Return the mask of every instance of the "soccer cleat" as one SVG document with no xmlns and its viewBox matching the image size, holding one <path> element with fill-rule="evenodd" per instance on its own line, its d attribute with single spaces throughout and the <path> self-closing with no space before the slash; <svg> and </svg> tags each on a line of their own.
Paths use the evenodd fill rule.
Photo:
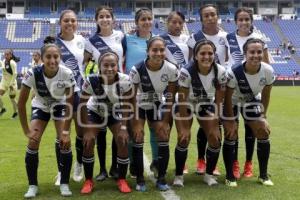
<svg viewBox="0 0 300 200">
<path fill-rule="evenodd" d="M 5 107 L 4 109 L 3 107 L 0 112 L 0 116 L 2 116 L 6 111 Z"/>
<path fill-rule="evenodd" d="M 218 183 L 216 177 L 214 175 L 210 175 L 206 173 L 205 174 L 203 178 L 203 181 L 209 186 L 217 185 Z"/>
<path fill-rule="evenodd" d="M 171 188 L 167 185 L 169 184 L 165 184 L 157 182 L 156 185 L 157 188 L 161 191 L 166 191 L 170 189 Z"/>
<path fill-rule="evenodd" d="M 183 175 L 178 175 L 177 177 L 176 175 L 173 182 L 173 186 L 182 187 L 184 187 L 184 180 Z"/>
<path fill-rule="evenodd" d="M 62 196 L 67 197 L 72 196 L 72 193 L 70 189 L 68 184 L 61 184 L 60 187 L 60 191 Z"/>
<path fill-rule="evenodd" d="M 29 185 L 28 191 L 25 193 L 24 198 L 32 198 L 36 197 L 36 196 L 38 193 L 38 186 L 36 185 Z"/>
<path fill-rule="evenodd" d="M 83 178 L 83 164 L 81 164 L 76 161 L 74 168 L 73 179 L 75 182 L 80 182 Z"/>
<path fill-rule="evenodd" d="M 237 182 L 238 181 L 234 180 L 225 179 L 225 185 L 231 187 L 237 187 Z"/>
<path fill-rule="evenodd" d="M 96 179 L 95 177 L 96 181 L 104 181 L 107 177 L 108 179 L 108 175 L 105 169 L 104 171 L 100 172 L 96 177 Z"/>
<path fill-rule="evenodd" d="M 156 183 L 156 187 L 161 191 L 166 191 L 170 189 L 170 188 L 166 182 L 165 178 L 163 177 L 160 178 L 159 177 Z"/>
<path fill-rule="evenodd" d="M 61 172 L 58 172 L 58 173 L 55 178 L 55 186 L 60 186 L 61 176 Z"/>
<path fill-rule="evenodd" d="M 244 167 L 244 171 L 243 176 L 247 178 L 253 177 L 253 165 L 251 161 L 246 161 Z"/>
<path fill-rule="evenodd" d="M 220 176 L 221 174 L 217 166 L 216 166 L 214 170 L 213 171 L 213 175 L 216 176 Z"/>
<path fill-rule="evenodd" d="M 137 183 L 136 187 L 136 191 L 145 192 L 146 190 L 146 186 L 144 182 L 140 183 Z"/>
<path fill-rule="evenodd" d="M 157 160 L 153 160 L 151 164 L 150 165 L 150 171 L 152 171 L 154 175 L 155 178 L 159 177 L 158 176 L 158 161 Z"/>
<path fill-rule="evenodd" d="M 119 179 L 117 182 L 118 187 L 120 192 L 123 193 L 130 193 L 131 191 L 131 189 L 128 184 L 126 180 L 124 179 Z"/>
<path fill-rule="evenodd" d="M 188 166 L 186 164 L 184 165 L 183 174 L 188 174 L 189 173 Z"/>
<path fill-rule="evenodd" d="M 18 115 L 18 113 L 16 112 L 14 113 L 13 114 L 11 118 L 12 119 L 16 119 Z"/>
<path fill-rule="evenodd" d="M 81 194 L 90 194 L 92 191 L 94 187 L 94 183 L 91 179 L 87 179 L 87 181 L 86 179 L 81 190 Z"/>
<path fill-rule="evenodd" d="M 198 174 L 204 174 L 206 170 L 206 163 L 204 159 L 198 159 L 197 163 L 196 172 Z"/>
<path fill-rule="evenodd" d="M 263 185 L 268 186 L 274 186 L 274 184 L 268 177 L 264 178 L 260 178 L 259 176 L 258 181 L 259 182 Z"/>
<path fill-rule="evenodd" d="M 239 163 L 237 160 L 233 162 L 233 174 L 236 179 L 240 179 L 240 172 Z"/>
</svg>

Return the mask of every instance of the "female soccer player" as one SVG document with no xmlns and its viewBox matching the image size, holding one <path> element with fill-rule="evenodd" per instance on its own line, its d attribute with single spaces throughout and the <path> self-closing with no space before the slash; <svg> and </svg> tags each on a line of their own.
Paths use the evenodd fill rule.
<svg viewBox="0 0 300 200">
<path fill-rule="evenodd" d="M 42 64 L 41 55 L 39 51 L 34 51 L 32 54 L 32 63 L 31 68 L 33 68 L 37 66 Z"/>
<path fill-rule="evenodd" d="M 61 12 L 59 21 L 60 25 L 60 32 L 55 39 L 56 39 L 56 44 L 61 48 L 62 54 L 61 60 L 63 65 L 72 70 L 75 79 L 78 87 L 75 91 L 74 98 L 74 107 L 73 118 L 75 123 L 76 135 L 76 140 L 75 144 L 76 148 L 77 160 L 74 166 L 73 180 L 77 182 L 81 181 L 83 177 L 82 154 L 83 149 L 82 142 L 82 130 L 77 120 L 77 109 L 79 101 L 79 95 L 82 83 L 83 83 L 84 71 L 83 61 L 84 57 L 84 50 L 85 40 L 80 34 L 76 34 L 78 23 L 76 14 L 71 10 L 65 10 Z M 58 141 L 56 141 L 56 152 L 57 160 L 59 160 Z M 59 184 L 60 173 L 58 173 L 55 185 Z M 58 164 L 58 169 L 60 172 L 60 168 Z"/>
<path fill-rule="evenodd" d="M 263 185 L 273 186 L 273 183 L 268 176 L 267 169 L 270 151 L 270 146 L 269 137 L 270 131 L 268 123 L 266 119 L 272 85 L 275 79 L 274 71 L 271 66 L 263 62 L 262 63 L 265 43 L 259 39 L 251 38 L 247 40 L 243 46 L 243 54 L 245 55 L 246 61 L 238 65 L 229 72 L 229 79 L 227 86 L 224 105 L 225 109 L 224 123 L 225 133 L 225 138 L 223 148 L 223 153 L 226 170 L 226 185 L 235 187 L 237 184 L 232 172 L 232 168 L 234 157 L 235 142 L 238 135 L 237 123 L 235 121 L 238 117 L 238 111 L 240 111 L 246 123 L 251 129 L 254 135 L 257 139 L 257 154 L 259 165 L 259 169 L 260 173 L 259 180 Z"/>
<path fill-rule="evenodd" d="M 89 61 L 89 58 L 93 58 L 98 65 L 98 57 L 107 51 L 112 51 L 116 53 L 120 59 L 118 64 L 119 68 L 119 72 L 123 73 L 123 51 L 122 42 L 124 35 L 121 31 L 117 31 L 113 29 L 114 23 L 114 16 L 113 12 L 111 8 L 106 6 L 100 6 L 96 11 L 95 18 L 97 25 L 97 31 L 92 37 L 87 40 L 85 50 L 85 61 Z M 96 180 L 101 181 L 105 180 L 108 175 L 106 168 L 106 129 L 100 131 L 97 137 L 97 146 L 98 154 L 100 165 L 100 172 L 96 179 Z M 117 151 L 115 142 L 113 139 L 112 144 L 112 165 L 110 169 L 109 174 L 117 179 L 117 165 L 116 161 L 117 155 Z"/>
<path fill-rule="evenodd" d="M 187 64 L 189 59 L 189 48 L 187 44 L 188 38 L 190 38 L 186 35 L 182 33 L 183 29 L 183 26 L 185 22 L 185 17 L 181 12 L 177 11 L 173 11 L 168 15 L 167 20 L 167 33 L 166 33 L 160 36 L 165 39 L 166 43 L 166 58 L 171 62 L 175 64 L 179 67 L 181 67 Z"/>
<path fill-rule="evenodd" d="M 146 119 L 149 126 L 155 130 L 158 146 L 158 177 L 156 185 L 159 190 L 165 191 L 169 189 L 169 187 L 166 182 L 165 177 L 169 159 L 169 140 L 171 115 L 171 109 L 173 104 L 177 86 L 177 69 L 175 65 L 165 60 L 165 51 L 166 45 L 164 39 L 158 36 L 149 39 L 147 43 L 147 58 L 143 61 L 137 64 L 131 69 L 130 76 L 132 81 L 135 95 L 138 95 L 133 104 L 134 108 L 134 118 L 132 121 L 133 139 L 134 141 L 132 153 L 136 168 L 137 180 L 136 190 L 141 191 L 145 191 L 146 189 L 143 173 L 144 169 L 143 160 L 144 126 Z"/>
<path fill-rule="evenodd" d="M 9 94 L 10 100 L 13 106 L 13 111 L 12 119 L 14 119 L 18 116 L 17 109 L 17 103 L 15 99 L 16 95 L 17 87 L 17 79 L 16 81 L 17 73 L 17 63 L 15 63 L 20 61 L 20 59 L 19 58 L 15 56 L 12 49 L 6 49 L 4 53 L 5 60 L 0 64 L 4 65 L 0 67 L 2 67 L 2 78 L 0 84 L 0 116 L 2 116 L 6 111 L 6 109 L 3 104 L 2 97 L 5 93 L 5 92 L 9 90 Z"/>
<path fill-rule="evenodd" d="M 129 162 L 128 153 L 128 136 L 127 127 L 128 113 L 128 103 L 133 97 L 131 83 L 128 76 L 118 72 L 118 68 L 119 58 L 117 54 L 113 52 L 105 52 L 98 58 L 99 73 L 88 77 L 83 86 L 82 96 L 80 101 L 82 106 L 81 115 L 83 124 L 85 125 L 83 142 L 84 146 L 83 157 L 84 170 L 86 179 L 81 190 L 82 195 L 91 193 L 94 187 L 93 179 L 94 151 L 95 139 L 100 130 L 107 127 L 110 129 L 117 144 L 117 152 L 118 178 L 117 182 L 120 192 L 127 193 L 132 192 L 125 179 Z"/>
<path fill-rule="evenodd" d="M 177 117 L 176 124 L 178 135 L 178 141 L 175 151 L 176 175 L 173 183 L 174 185 L 183 187 L 183 172 L 184 164 L 187 158 L 188 146 L 191 136 L 191 128 L 193 120 L 192 113 L 196 114 L 199 125 L 201 125 L 208 140 L 208 146 L 206 150 L 206 162 L 207 160 L 206 172 L 203 179 L 209 186 L 219 184 L 213 175 L 213 171 L 215 168 L 218 160 L 221 144 L 221 135 L 219 127 L 219 122 L 220 110 L 223 100 L 226 82 L 227 81 L 225 68 L 215 62 L 216 46 L 210 41 L 205 39 L 197 42 L 195 45 L 193 52 L 193 60 L 186 67 L 182 68 L 179 76 L 178 105 L 179 109 L 176 115 Z"/>
<path fill-rule="evenodd" d="M 151 31 L 153 26 L 153 15 L 152 11 L 148 8 L 142 8 L 137 10 L 135 14 L 135 19 L 136 29 L 134 34 L 127 34 L 125 38 L 124 44 L 125 58 L 125 65 L 126 69 L 125 70 L 126 74 L 128 74 L 133 66 L 139 62 L 145 59 L 147 55 L 147 46 L 146 42 L 152 35 Z M 157 142 L 153 128 L 150 128 L 150 141 L 152 156 L 152 161 L 150 167 L 151 170 L 156 174 L 158 166 L 157 167 L 158 159 L 158 147 Z M 135 177 L 135 165 L 133 160 L 131 158 L 130 172 L 131 176 Z M 129 150 L 131 150 L 132 143 L 130 140 L 129 145 Z"/>
<path fill-rule="evenodd" d="M 228 67 L 233 67 L 238 64 L 242 63 L 244 59 L 244 55 L 242 51 L 242 47 L 249 38 L 255 38 L 262 39 L 262 35 L 259 34 L 253 31 L 253 15 L 251 10 L 247 8 L 239 8 L 235 13 L 235 22 L 237 26 L 237 30 L 227 35 L 228 46 L 229 54 L 229 62 Z M 245 130 L 246 161 L 244 165 L 244 170 L 243 177 L 253 177 L 253 169 L 252 160 L 254 149 L 255 142 L 255 138 L 250 128 L 247 124 L 244 124 Z M 238 139 L 236 143 L 234 164 L 233 165 L 233 171 L 235 178 L 240 179 L 240 174 L 238 158 Z M 263 62 L 269 63 L 268 50 L 267 46 L 265 43 L 263 54 Z"/>
<path fill-rule="evenodd" d="M 219 28 L 218 21 L 219 14 L 218 13 L 217 7 L 211 4 L 206 4 L 199 9 L 200 20 L 202 24 L 202 30 L 196 33 L 191 35 L 190 39 L 188 41 L 188 45 L 191 51 L 194 47 L 196 42 L 200 40 L 205 38 L 213 42 L 216 48 L 216 53 L 215 58 L 217 63 L 221 64 L 223 66 L 227 65 L 228 58 L 226 46 L 228 46 L 226 43 L 226 37 L 227 33 L 223 31 Z M 207 140 L 206 135 L 203 131 L 203 129 L 199 128 L 197 136 L 198 156 L 197 167 L 196 172 L 199 174 L 204 174 L 205 172 L 206 165 L 204 157 L 205 157 L 205 152 Z M 221 175 L 217 168 L 214 172 L 215 175 Z"/>
<path fill-rule="evenodd" d="M 59 161 L 61 171 L 60 190 L 62 196 L 71 196 L 72 194 L 69 188 L 69 180 L 72 162 L 72 157 L 70 137 L 70 123 L 71 121 L 74 87 L 76 83 L 71 70 L 59 64 L 61 57 L 61 52 L 59 47 L 54 44 L 46 44 L 42 47 L 41 52 L 42 60 L 44 64 L 31 69 L 28 71 L 23 80 L 18 105 L 20 117 L 20 121 L 25 135 L 28 139 L 28 144 L 25 158 L 26 168 L 29 184 L 29 188 L 27 192 L 24 196 L 26 198 L 31 198 L 36 196 L 38 192 L 37 172 L 39 159 L 38 152 L 41 138 L 51 117 L 54 120 L 57 137 L 59 141 L 60 160 Z M 35 96 L 31 102 L 32 110 L 31 121 L 29 126 L 27 120 L 26 103 L 28 99 L 31 88 L 35 91 Z"/>
</svg>

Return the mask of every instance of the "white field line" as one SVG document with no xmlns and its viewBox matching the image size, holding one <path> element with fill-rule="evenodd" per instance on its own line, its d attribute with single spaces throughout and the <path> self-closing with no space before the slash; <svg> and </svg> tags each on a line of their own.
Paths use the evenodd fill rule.
<svg viewBox="0 0 300 200">
<path fill-rule="evenodd" d="M 150 164 L 149 160 L 144 152 L 144 169 L 147 175 L 151 181 L 155 184 L 156 184 L 156 180 L 153 173 L 150 169 Z M 175 191 L 170 188 L 168 191 L 161 191 L 160 193 L 165 200 L 180 200 L 181 198 L 177 195 L 176 195 Z"/>
</svg>

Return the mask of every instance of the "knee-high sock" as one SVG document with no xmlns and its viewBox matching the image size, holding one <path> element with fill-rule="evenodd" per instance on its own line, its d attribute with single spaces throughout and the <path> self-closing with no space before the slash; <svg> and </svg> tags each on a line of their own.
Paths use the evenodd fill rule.
<svg viewBox="0 0 300 200">
<path fill-rule="evenodd" d="M 39 161 L 38 150 L 31 149 L 27 147 L 27 149 L 25 157 L 26 170 L 29 183 L 29 185 L 38 185 L 37 176 L 38 165 Z"/>
<path fill-rule="evenodd" d="M 112 160 L 111 169 L 116 169 L 117 167 L 117 145 L 114 138 L 112 140 L 112 147 L 111 145 L 112 151 Z"/>
<path fill-rule="evenodd" d="M 84 168 L 85 178 L 88 179 L 92 179 L 93 177 L 94 160 L 94 155 L 90 156 L 83 156 L 82 159 L 83 164 Z"/>
<path fill-rule="evenodd" d="M 253 154 L 254 152 L 255 138 L 251 129 L 247 124 L 244 124 L 245 130 L 245 138 L 246 154 L 246 161 L 252 161 Z"/>
<path fill-rule="evenodd" d="M 135 170 L 137 177 L 137 183 L 138 183 L 144 179 L 143 176 L 144 169 L 143 158 L 143 143 L 133 143 L 132 150 L 132 155 L 134 163 Z"/>
<path fill-rule="evenodd" d="M 199 127 L 197 135 L 197 143 L 198 155 L 198 159 L 204 159 L 205 157 L 205 153 L 207 142 L 207 138 L 204 131 L 201 127 Z"/>
<path fill-rule="evenodd" d="M 238 138 L 235 142 L 235 146 L 234 155 L 234 161 L 238 161 L 238 152 L 239 144 L 239 140 Z"/>
<path fill-rule="evenodd" d="M 257 143 L 257 155 L 259 164 L 260 176 L 262 178 L 266 178 L 268 176 L 267 172 L 269 156 L 270 154 L 270 143 L 269 139 L 266 139 L 260 140 L 258 138 Z"/>
<path fill-rule="evenodd" d="M 168 166 L 169 158 L 169 146 L 168 142 L 158 142 L 158 179 L 162 178 L 166 175 L 166 171 Z"/>
<path fill-rule="evenodd" d="M 183 171 L 185 163 L 187 158 L 188 152 L 188 148 L 186 147 L 181 147 L 178 143 L 175 149 L 175 156 L 176 172 L 176 176 L 183 175 Z"/>
<path fill-rule="evenodd" d="M 215 148 L 208 146 L 206 152 L 206 173 L 211 175 L 213 174 L 213 170 L 215 169 L 219 156 L 220 150 L 220 148 Z"/>
<path fill-rule="evenodd" d="M 127 170 L 129 162 L 129 158 L 127 157 L 125 158 L 117 157 L 118 173 L 119 179 L 125 179 L 127 172 Z"/>
<path fill-rule="evenodd" d="M 17 103 L 15 99 L 10 99 L 11 102 L 13 106 L 14 113 L 18 112 L 17 111 Z"/>
<path fill-rule="evenodd" d="M 70 175 L 72 164 L 72 153 L 71 149 L 67 150 L 61 150 L 60 153 L 60 160 L 61 178 L 61 184 L 69 184 Z"/>
<path fill-rule="evenodd" d="M 76 154 L 77 162 L 81 164 L 82 164 L 83 150 L 83 148 L 82 137 L 76 136 L 76 140 L 75 144 L 76 150 Z"/>
<path fill-rule="evenodd" d="M 158 146 L 155 132 L 153 128 L 149 128 L 150 136 L 150 141 L 152 156 L 152 160 L 158 160 Z"/>
<path fill-rule="evenodd" d="M 57 137 L 55 141 L 55 146 L 56 160 L 57 162 L 58 172 L 61 172 L 60 165 L 60 151 L 59 140 Z"/>
<path fill-rule="evenodd" d="M 100 167 L 100 171 L 106 171 L 106 132 L 107 134 L 106 129 L 103 129 L 98 133 L 97 138 L 97 149 L 99 161 Z"/>
<path fill-rule="evenodd" d="M 234 180 L 235 179 L 234 177 L 232 167 L 233 169 L 233 165 L 235 150 L 235 140 L 230 140 L 224 139 L 223 148 L 223 157 L 225 165 L 226 171 L 226 178 L 230 180 Z"/>
</svg>

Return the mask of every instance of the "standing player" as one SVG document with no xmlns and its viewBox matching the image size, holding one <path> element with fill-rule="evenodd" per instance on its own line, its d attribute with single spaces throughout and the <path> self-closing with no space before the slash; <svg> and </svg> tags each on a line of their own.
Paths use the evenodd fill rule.
<svg viewBox="0 0 300 200">
<path fill-rule="evenodd" d="M 15 56 L 12 49 L 9 49 L 5 50 L 4 55 L 5 58 L 3 62 L 0 63 L 4 66 L 2 66 L 2 78 L 0 84 L 0 116 L 2 116 L 6 111 L 6 109 L 3 104 L 2 97 L 5 93 L 5 92 L 9 90 L 9 95 L 11 103 L 12 103 L 14 112 L 13 111 L 12 119 L 14 119 L 18 116 L 17 109 L 17 104 L 15 98 L 16 97 L 17 85 L 16 76 L 17 78 L 17 63 L 15 63 L 20 61 L 20 59 L 19 58 Z"/>
<path fill-rule="evenodd" d="M 82 142 L 82 130 L 77 120 L 77 109 L 79 101 L 79 94 L 83 81 L 84 71 L 83 60 L 85 40 L 82 36 L 76 33 L 78 23 L 76 14 L 71 10 L 65 10 L 61 12 L 59 21 L 60 23 L 60 32 L 56 38 L 56 44 L 61 48 L 62 54 L 61 61 L 63 65 L 72 70 L 74 77 L 76 81 L 77 85 L 74 96 L 73 111 L 73 118 L 75 123 L 76 135 L 76 144 L 75 142 L 77 156 L 77 160 L 75 164 L 74 169 L 73 180 L 77 182 L 81 181 L 83 177 L 82 154 L 83 149 Z M 58 146 L 59 144 L 57 139 L 56 141 L 56 152 L 57 160 L 59 160 L 59 155 Z M 57 179 L 55 185 L 59 184 L 60 173 L 58 173 Z M 58 170 L 60 171 L 59 167 L 58 165 Z"/>
<path fill-rule="evenodd" d="M 261 39 L 250 38 L 245 43 L 243 47 L 243 54 L 245 55 L 246 61 L 236 66 L 236 67 L 229 71 L 229 78 L 225 95 L 225 103 L 224 101 L 225 113 L 224 119 L 225 137 L 223 147 L 223 153 L 226 170 L 226 183 L 228 186 L 235 187 L 237 186 L 236 180 L 232 173 L 232 169 L 234 158 L 235 142 L 238 135 L 238 130 L 236 121 L 238 117 L 238 113 L 240 110 L 245 122 L 250 127 L 257 140 L 257 154 L 260 174 L 259 176 L 259 180 L 263 185 L 272 186 L 273 182 L 271 181 L 267 172 L 268 163 L 270 151 L 270 140 L 269 142 L 270 129 L 266 119 L 272 85 L 275 79 L 273 68 L 269 65 L 263 62 L 262 62 L 265 43 Z"/>
<path fill-rule="evenodd" d="M 32 59 L 31 68 L 33 68 L 42 64 L 41 55 L 39 51 L 34 51 L 32 54 Z"/>
<path fill-rule="evenodd" d="M 166 33 L 160 36 L 166 41 L 166 58 L 171 62 L 175 64 L 180 68 L 187 64 L 190 56 L 189 55 L 189 48 L 187 44 L 188 38 L 190 38 L 186 35 L 182 33 L 183 29 L 183 26 L 185 22 L 185 17 L 181 12 L 177 11 L 173 11 L 168 15 L 167 20 L 167 33 Z M 184 173 L 188 173 L 188 169 L 186 164 L 185 166 L 184 171 Z"/>
<path fill-rule="evenodd" d="M 194 47 L 196 42 L 202 39 L 206 39 L 212 41 L 216 47 L 216 56 L 215 58 L 217 63 L 221 64 L 222 66 L 226 66 L 228 59 L 227 51 L 226 46 L 226 37 L 227 33 L 221 30 L 218 25 L 218 10 L 214 5 L 210 4 L 206 4 L 199 9 L 200 20 L 202 24 L 202 29 L 196 33 L 191 35 L 190 39 L 188 41 L 188 45 L 192 51 Z M 197 136 L 198 158 L 196 171 L 200 174 L 204 174 L 205 172 L 206 165 L 204 157 L 205 157 L 205 152 L 207 140 L 206 135 L 201 127 L 199 128 Z M 221 175 L 217 168 L 214 172 L 215 175 Z"/>
<path fill-rule="evenodd" d="M 100 6 L 96 11 L 95 18 L 97 25 L 97 29 L 96 33 L 92 37 L 87 40 L 85 50 L 85 61 L 88 61 L 90 57 L 95 60 L 98 65 L 98 58 L 103 54 L 108 51 L 112 51 L 116 53 L 120 59 L 118 64 L 119 68 L 118 71 L 123 73 L 123 51 L 122 42 L 124 35 L 121 31 L 117 31 L 113 29 L 114 23 L 114 15 L 112 9 L 106 6 Z M 100 172 L 96 179 L 96 180 L 101 181 L 105 180 L 108 175 L 107 173 L 106 166 L 106 129 L 101 130 L 97 136 L 97 147 L 100 165 Z M 116 145 L 114 140 L 112 140 L 112 164 L 109 173 L 112 176 L 116 178 L 118 177 L 117 172 L 117 152 Z"/>
<path fill-rule="evenodd" d="M 171 114 L 171 109 L 174 102 L 177 85 L 177 69 L 175 65 L 165 60 L 165 51 L 166 45 L 164 39 L 158 36 L 156 36 L 149 39 L 147 43 L 147 58 L 134 66 L 131 70 L 130 75 L 132 81 L 135 95 L 138 94 L 133 104 L 134 108 L 134 118 L 132 122 L 133 138 L 134 142 L 132 150 L 133 159 L 135 163 L 137 178 L 136 191 L 145 191 L 146 189 L 143 173 L 144 172 L 143 157 L 144 129 L 145 121 L 147 120 L 149 126 L 155 130 L 158 147 L 158 177 L 156 185 L 159 190 L 165 191 L 169 189 L 169 187 L 165 179 L 169 158 L 169 142 Z"/>
<path fill-rule="evenodd" d="M 38 192 L 38 187 L 37 174 L 39 159 L 38 152 L 41 138 L 51 117 L 54 120 L 57 137 L 59 141 L 60 160 L 59 161 L 61 173 L 60 190 L 62 196 L 71 196 L 72 194 L 69 188 L 69 181 L 72 162 L 72 156 L 70 140 L 70 125 L 72 113 L 73 96 L 75 81 L 71 70 L 59 65 L 61 57 L 60 49 L 54 44 L 45 44 L 41 50 L 41 54 L 44 64 L 31 69 L 26 74 L 23 81 L 18 104 L 20 120 L 25 136 L 28 137 L 28 144 L 25 158 L 26 168 L 29 184 L 29 188 L 27 192 L 24 196 L 26 198 L 31 198 L 36 196 Z M 35 96 L 32 101 L 32 113 L 30 125 L 28 125 L 27 119 L 26 104 L 31 88 L 35 91 Z"/>
<path fill-rule="evenodd" d="M 221 133 L 219 127 L 219 118 L 223 100 L 226 82 L 227 80 L 225 68 L 220 65 L 216 64 L 215 60 L 216 46 L 210 41 L 205 39 L 197 42 L 193 51 L 193 60 L 185 67 L 181 69 L 179 80 L 178 101 L 179 110 L 177 110 L 176 116 L 181 118 L 176 119 L 176 124 L 178 135 L 178 141 L 175 151 L 176 175 L 173 184 L 177 186 L 183 187 L 183 172 L 184 164 L 186 160 L 188 152 L 188 147 L 191 136 L 191 128 L 193 120 L 192 113 L 196 114 L 199 125 L 203 128 L 205 134 L 208 139 L 208 146 L 206 150 L 206 159 L 207 163 L 206 172 L 203 180 L 210 186 L 218 184 L 217 179 L 212 175 L 218 160 L 221 144 Z"/>
<path fill-rule="evenodd" d="M 241 63 L 244 59 L 244 55 L 242 51 L 243 46 L 249 38 L 257 38 L 262 39 L 262 35 L 259 34 L 253 31 L 253 16 L 252 11 L 248 8 L 239 8 L 235 13 L 235 22 L 237 26 L 237 30 L 227 35 L 227 39 L 229 46 L 228 45 L 229 55 L 229 62 L 228 67 L 233 67 Z M 244 122 L 245 131 L 246 161 L 244 165 L 244 174 L 243 172 L 244 177 L 253 177 L 253 169 L 252 160 L 254 149 L 255 142 L 255 138 L 249 126 Z M 235 157 L 233 165 L 233 171 L 235 178 L 240 179 L 240 173 L 238 159 L 238 139 L 236 142 Z M 266 46 L 265 44 L 263 54 L 263 62 L 269 63 L 267 44 Z"/>
<path fill-rule="evenodd" d="M 132 192 L 125 178 L 129 162 L 128 153 L 128 134 L 127 130 L 128 110 L 129 101 L 133 98 L 132 91 L 132 85 L 129 79 L 128 75 L 123 74 L 118 72 L 118 65 L 119 59 L 117 54 L 113 52 L 106 52 L 101 55 L 98 60 L 99 66 L 99 73 L 89 76 L 88 77 L 84 84 L 80 103 L 83 106 L 81 114 L 83 124 L 85 124 L 83 142 L 84 146 L 83 157 L 83 161 L 86 180 L 81 190 L 82 195 L 91 193 L 94 187 L 93 179 L 94 151 L 95 139 L 100 130 L 107 127 L 110 129 L 117 144 L 117 152 L 118 178 L 117 182 L 120 192 L 125 193 Z"/>
<path fill-rule="evenodd" d="M 166 41 L 166 58 L 171 62 L 175 64 L 180 68 L 188 63 L 189 57 L 189 48 L 187 44 L 187 42 L 189 38 L 188 36 L 182 33 L 183 29 L 183 26 L 185 22 L 185 17 L 181 12 L 177 11 L 173 11 L 168 15 L 167 20 L 167 33 L 166 33 L 160 36 Z"/>
<path fill-rule="evenodd" d="M 147 46 L 146 42 L 152 35 L 151 30 L 152 32 L 153 20 L 153 15 L 152 11 L 148 8 L 140 8 L 135 14 L 136 31 L 133 35 L 127 34 L 124 43 L 124 49 L 126 57 L 125 58 L 126 63 L 125 67 L 126 67 L 125 71 L 128 75 L 133 66 L 137 63 L 145 59 L 147 55 Z M 158 168 L 158 147 L 155 133 L 153 128 L 150 128 L 150 141 L 152 156 L 152 161 L 150 167 L 151 170 L 156 173 Z M 134 162 L 131 158 L 130 172 L 133 177 L 135 176 L 134 167 Z M 131 151 L 132 141 L 129 144 L 129 150 Z"/>
</svg>

